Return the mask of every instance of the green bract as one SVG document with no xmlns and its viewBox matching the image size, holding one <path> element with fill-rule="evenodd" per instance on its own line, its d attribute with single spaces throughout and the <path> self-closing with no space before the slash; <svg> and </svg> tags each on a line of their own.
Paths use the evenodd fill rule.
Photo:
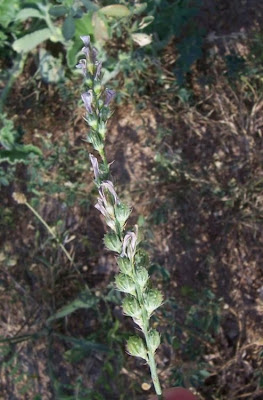
<svg viewBox="0 0 263 400">
<path fill-rule="evenodd" d="M 144 304 L 147 311 L 150 316 L 156 309 L 160 307 L 163 301 L 163 297 L 161 292 L 159 290 L 155 289 L 152 289 L 145 293 L 144 298 Z"/>
<path fill-rule="evenodd" d="M 127 275 L 121 273 L 116 276 L 115 284 L 116 282 L 116 287 L 121 291 L 128 294 L 135 295 L 136 293 L 135 284 L 133 280 Z"/>
<path fill-rule="evenodd" d="M 117 205 L 116 210 L 115 208 L 116 218 L 117 219 L 119 223 L 122 228 L 125 226 L 126 222 L 129 217 L 131 213 L 131 209 L 127 205 L 120 203 L 122 204 Z"/>
<path fill-rule="evenodd" d="M 136 299 L 137 298 L 135 298 L 131 296 L 128 296 L 124 299 L 123 304 L 123 312 L 128 316 L 135 318 L 140 318 L 142 314 L 142 311 L 140 305 Z"/>
<path fill-rule="evenodd" d="M 133 356 L 138 357 L 140 357 L 146 360 L 147 361 L 148 360 L 147 351 L 144 344 L 142 339 L 140 337 L 136 336 L 133 336 L 129 338 L 127 342 L 127 349 L 129 353 Z"/>
<path fill-rule="evenodd" d="M 107 248 L 108 249 L 115 252 L 120 253 L 121 249 L 121 242 L 117 234 L 111 232 L 111 233 L 106 234 L 104 237 L 104 243 Z"/>
<path fill-rule="evenodd" d="M 149 339 L 148 343 L 149 347 L 153 353 L 154 353 L 159 346 L 160 344 L 160 336 L 157 330 L 151 330 L 149 333 Z"/>
<path fill-rule="evenodd" d="M 149 277 L 148 271 L 143 267 L 139 267 L 136 272 L 136 282 L 137 280 L 139 287 L 140 285 L 141 290 L 144 290 L 147 284 Z"/>
<path fill-rule="evenodd" d="M 133 276 L 133 269 L 130 261 L 129 258 L 125 257 L 119 257 L 117 260 L 118 265 L 122 273 L 126 274 L 130 276 Z"/>
</svg>

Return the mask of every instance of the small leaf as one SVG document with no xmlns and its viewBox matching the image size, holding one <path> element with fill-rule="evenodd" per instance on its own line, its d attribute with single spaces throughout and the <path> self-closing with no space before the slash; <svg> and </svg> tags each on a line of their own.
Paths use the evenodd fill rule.
<svg viewBox="0 0 263 400">
<path fill-rule="evenodd" d="M 85 7 L 87 11 L 95 11 L 99 10 L 99 6 L 98 6 L 91 1 L 89 0 L 81 0 L 81 1 Z"/>
<path fill-rule="evenodd" d="M 68 10 L 67 9 L 67 8 L 62 5 L 58 5 L 56 6 L 52 6 L 49 10 L 49 14 L 55 17 L 60 17 L 66 14 Z"/>
<path fill-rule="evenodd" d="M 25 53 L 30 51 L 46 40 L 51 36 L 51 32 L 49 28 L 45 28 L 26 35 L 19 39 L 15 40 L 12 46 L 15 51 L 19 53 Z"/>
<path fill-rule="evenodd" d="M 139 24 L 139 29 L 143 29 L 149 25 L 153 22 L 154 18 L 153 16 L 147 16 L 143 18 Z"/>
<path fill-rule="evenodd" d="M 40 149 L 35 146 L 31 145 L 17 145 L 16 147 L 11 150 L 0 150 L 0 163 L 3 162 L 7 162 L 11 164 L 16 164 L 20 162 L 25 163 L 29 162 L 29 158 L 30 154 L 41 155 L 42 155 L 42 153 Z"/>
<path fill-rule="evenodd" d="M 131 13 L 129 9 L 126 6 L 122 5 L 111 5 L 103 7 L 99 10 L 99 12 L 108 17 L 111 17 L 120 18 L 129 16 Z"/>
<path fill-rule="evenodd" d="M 67 62 L 67 66 L 68 64 L 69 68 L 74 68 L 77 63 L 77 55 L 80 49 L 80 42 L 79 44 L 78 41 L 73 40 L 72 44 L 67 50 L 66 56 Z M 79 36 L 81 36 L 80 34 Z"/>
<path fill-rule="evenodd" d="M 62 32 L 64 37 L 66 40 L 70 40 L 74 35 L 75 31 L 75 22 L 73 17 L 69 15 L 64 21 L 62 28 Z"/>
<path fill-rule="evenodd" d="M 147 7 L 147 3 L 145 2 L 146 3 L 136 4 L 135 5 L 135 11 L 134 9 L 133 14 L 137 14 L 138 15 L 145 11 Z"/>
<path fill-rule="evenodd" d="M 135 42 L 141 47 L 145 46 L 151 43 L 152 41 L 152 37 L 149 35 L 142 33 L 135 33 L 131 35 L 134 42 Z"/>
<path fill-rule="evenodd" d="M 34 18 L 45 19 L 41 12 L 34 8 L 25 8 L 21 10 L 17 13 L 16 20 L 20 20 L 23 21 L 29 18 Z"/>
<path fill-rule="evenodd" d="M 97 303 L 98 299 L 88 294 L 81 294 L 80 297 L 74 300 L 69 304 L 65 306 L 58 311 L 52 316 L 48 318 L 47 323 L 49 323 L 57 319 L 63 318 L 69 315 L 75 311 L 82 308 L 87 309 L 91 308 Z"/>
</svg>

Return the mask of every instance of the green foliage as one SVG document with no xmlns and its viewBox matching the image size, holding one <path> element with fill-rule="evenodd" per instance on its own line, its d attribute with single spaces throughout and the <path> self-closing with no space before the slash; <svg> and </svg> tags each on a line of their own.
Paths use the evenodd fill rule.
<svg viewBox="0 0 263 400">
<path fill-rule="evenodd" d="M 15 164 L 20 162 L 24 163 L 28 163 L 31 157 L 35 155 L 40 157 L 42 154 L 41 150 L 37 147 L 33 145 L 28 145 L 20 144 L 17 140 L 17 133 L 14 128 L 13 120 L 8 120 L 5 114 L 0 117 L 0 119 L 3 126 L 0 131 L 0 143 L 4 149 L 0 149 L 0 162 L 7 162 L 11 164 Z"/>
<path fill-rule="evenodd" d="M 72 148 L 66 136 L 60 143 L 52 141 L 50 136 L 45 137 L 41 137 L 43 153 L 49 155 L 36 159 L 28 165 L 27 191 L 33 196 L 32 201 L 37 208 L 43 196 L 53 196 L 57 194 L 61 196 L 63 202 L 69 206 L 73 206 L 76 201 L 85 206 L 89 205 L 89 196 L 85 189 L 85 183 L 83 177 L 87 171 L 88 157 L 86 150 L 81 146 L 76 146 Z"/>
<path fill-rule="evenodd" d="M 186 316 L 183 323 L 175 323 L 171 329 L 165 333 L 166 340 L 171 344 L 176 352 L 180 352 L 182 358 L 188 365 L 187 371 L 182 368 L 174 368 L 171 380 L 172 386 L 186 386 L 190 384 L 195 387 L 199 387 L 210 374 L 209 369 L 209 365 L 202 360 L 205 353 L 206 346 L 210 346 L 214 343 L 219 331 L 221 316 L 221 300 L 217 298 L 211 291 L 207 289 L 198 294 L 193 288 L 184 286 L 181 290 L 183 296 L 195 304 L 188 306 L 184 306 L 183 310 L 173 299 L 169 299 L 169 305 L 171 312 L 177 314 L 179 309 L 180 313 Z"/>
<path fill-rule="evenodd" d="M 78 298 L 74 300 L 69 304 L 65 306 L 50 317 L 48 318 L 47 323 L 49 323 L 55 320 L 63 318 L 71 314 L 77 310 L 80 309 L 87 309 L 92 308 L 98 303 L 98 299 L 89 292 L 84 292 L 80 294 Z"/>
<path fill-rule="evenodd" d="M 8 26 L 15 18 L 20 6 L 20 1 L 18 0 L 1 0 L 0 5 L 0 24 L 3 28 L 7 28 Z"/>
<path fill-rule="evenodd" d="M 38 30 L 26 35 L 21 38 L 14 41 L 13 45 L 13 49 L 17 52 L 19 53 L 26 52 L 26 53 L 30 51 L 49 38 L 50 38 L 51 34 L 51 30 L 47 28 L 43 28 L 45 29 Z"/>
</svg>

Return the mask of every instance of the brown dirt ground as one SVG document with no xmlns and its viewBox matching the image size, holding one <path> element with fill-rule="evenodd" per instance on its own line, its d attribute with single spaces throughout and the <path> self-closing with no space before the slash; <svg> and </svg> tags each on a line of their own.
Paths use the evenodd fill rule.
<svg viewBox="0 0 263 400">
<path fill-rule="evenodd" d="M 114 160 L 112 171 L 117 186 L 125 198 L 133 207 L 132 221 L 136 222 L 138 215 L 143 215 L 146 220 L 145 234 L 150 245 L 151 258 L 170 272 L 169 284 L 155 278 L 164 289 L 167 298 L 174 296 L 181 307 L 192 300 L 182 295 L 182 286 L 199 294 L 203 287 L 208 287 L 221 299 L 222 323 L 214 345 L 206 343 L 204 357 L 209 367 L 210 375 L 200 389 L 200 399 L 261 400 L 263 392 L 253 374 L 254 370 L 262 368 L 262 313 L 263 309 L 262 280 L 262 133 L 263 125 L 262 114 L 263 102 L 256 93 L 251 93 L 248 87 L 240 84 L 234 92 L 222 72 L 222 64 L 211 66 L 215 84 L 203 88 L 193 76 L 193 88 L 196 98 L 194 105 L 183 105 L 173 97 L 169 106 L 164 98 L 161 105 L 148 100 L 146 109 L 139 111 L 132 106 L 125 105 L 116 110 L 110 126 L 107 150 L 109 159 Z M 36 220 L 21 206 L 18 210 L 10 195 L 18 187 L 12 187 L 0 194 L 4 205 L 16 209 L 15 226 L 1 232 L 3 284 L 1 288 L 1 333 L 7 338 L 44 329 L 46 317 L 78 294 L 78 279 L 75 272 L 60 253 L 56 262 L 64 266 L 58 270 L 53 288 L 50 271 L 34 261 L 41 253 L 41 248 L 36 248 Z M 104 251 L 101 241 L 104 229 L 103 223 L 94 209 L 84 210 L 77 205 L 71 209 L 63 209 L 61 199 L 54 197 L 42 202 L 39 212 L 50 223 L 63 214 L 66 229 L 77 238 L 69 245 L 84 280 L 96 290 L 98 297 L 111 281 L 116 268 L 113 257 Z M 54 88 L 42 86 L 34 90 L 27 84 L 28 76 L 24 75 L 15 86 L 16 102 L 10 105 L 10 114 L 16 114 L 15 120 L 26 130 L 26 141 L 38 144 L 38 137 L 49 132 L 58 143 L 67 131 L 72 146 L 79 144 L 85 128 L 81 118 L 82 108 L 72 118 L 71 104 L 63 103 Z M 19 392 L 27 383 L 31 388 L 28 393 L 40 393 L 43 400 L 53 399 L 48 371 L 48 352 L 46 338 L 19 343 L 17 350 L 22 360 L 22 369 L 16 368 L 16 360 L 1 372 L 2 393 L 0 398 L 14 400 L 34 398 Z M 238 34 L 253 28 L 262 20 L 261 7 L 254 1 L 215 2 L 207 1 L 204 10 L 204 19 L 209 15 L 209 40 L 216 52 L 226 52 L 231 45 L 245 51 Z M 95 354 L 77 368 L 63 362 L 62 355 L 66 348 L 58 339 L 54 344 L 57 373 L 64 383 L 73 381 L 78 374 L 87 377 L 87 387 L 94 386 L 105 360 L 103 356 Z M 185 377 L 194 364 L 164 344 L 158 356 L 162 381 L 168 381 L 173 367 L 183 367 Z M 97 326 L 91 314 L 78 312 L 61 330 L 80 335 Z M 175 175 L 163 176 L 156 166 L 155 155 L 157 151 L 165 151 L 168 159 L 178 155 L 178 163 L 174 165 Z M 122 368 L 123 386 L 129 385 L 130 376 L 138 383 L 147 376 L 147 371 L 139 372 L 140 363 L 126 358 L 127 368 Z M 168 219 L 149 229 L 154 213 L 161 205 L 168 209 Z M 180 310 L 169 315 L 177 324 L 184 323 Z M 90 193 L 92 178 L 88 171 L 83 178 L 87 183 L 86 192 Z M 155 139 L 159 128 L 172 134 L 160 140 Z M 160 311 L 160 329 L 165 333 L 167 321 Z M 17 376 L 17 384 L 11 376 Z M 49 253 L 49 261 L 54 260 Z M 217 196 L 218 191 L 225 193 Z"/>
</svg>

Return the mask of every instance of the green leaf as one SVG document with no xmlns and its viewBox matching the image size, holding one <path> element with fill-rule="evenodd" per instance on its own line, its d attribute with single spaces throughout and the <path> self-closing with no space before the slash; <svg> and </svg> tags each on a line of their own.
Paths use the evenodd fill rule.
<svg viewBox="0 0 263 400">
<path fill-rule="evenodd" d="M 75 32 L 75 23 L 74 19 L 70 14 L 64 21 L 62 28 L 62 32 L 65 39 L 68 40 L 69 40 L 74 36 Z"/>
<path fill-rule="evenodd" d="M 69 304 L 65 306 L 58 311 L 52 316 L 48 318 L 47 323 L 49 323 L 57 319 L 63 318 L 69 315 L 77 310 L 82 308 L 87 309 L 92 308 L 98 301 L 98 299 L 91 295 L 86 293 L 82 294 L 80 297 L 74 300 Z"/>
<path fill-rule="evenodd" d="M 0 25 L 1 25 L 5 28 L 7 28 L 10 23 L 14 21 L 16 14 L 18 11 L 20 6 L 19 1 L 20 0 L 1 0 L 0 3 Z"/>
<path fill-rule="evenodd" d="M 66 56 L 67 62 L 69 68 L 73 68 L 77 63 L 77 55 L 80 49 L 81 44 L 80 44 L 78 40 L 74 40 L 72 43 L 72 44 L 67 50 Z"/>
<path fill-rule="evenodd" d="M 147 16 L 143 18 L 139 24 L 139 29 L 143 29 L 149 25 L 153 22 L 154 18 L 153 16 Z"/>
<path fill-rule="evenodd" d="M 91 1 L 89 0 L 81 0 L 81 1 L 85 7 L 87 11 L 97 11 L 99 8 L 99 6 L 98 6 Z"/>
<path fill-rule="evenodd" d="M 52 16 L 56 17 L 60 17 L 66 14 L 68 10 L 67 9 L 67 8 L 62 5 L 58 5 L 56 6 L 52 6 L 49 10 L 49 14 Z"/>
<path fill-rule="evenodd" d="M 133 12 L 133 14 L 137 14 L 138 15 L 145 11 L 147 7 L 147 3 L 145 2 L 146 3 L 136 4 L 135 3 L 135 8 Z"/>
<path fill-rule="evenodd" d="M 45 18 L 41 12 L 34 8 L 25 8 L 21 10 L 17 13 L 16 20 L 20 20 L 23 21 L 29 18 L 34 18 L 45 19 Z"/>
<path fill-rule="evenodd" d="M 129 16 L 131 13 L 129 9 L 126 6 L 122 5 L 111 5 L 103 7 L 99 10 L 99 12 L 108 17 L 111 17 L 120 18 Z"/>
<path fill-rule="evenodd" d="M 151 35 L 148 35 L 144 33 L 135 33 L 131 35 L 134 42 L 135 42 L 141 47 L 143 47 L 151 43 L 152 42 L 152 38 Z"/>
<path fill-rule="evenodd" d="M 69 361 L 77 361 L 81 359 L 86 356 L 86 355 L 92 351 L 103 352 L 108 352 L 110 351 L 108 347 L 108 346 L 98 343 L 84 339 L 80 339 L 73 337 L 68 336 L 61 334 L 57 334 L 56 332 L 55 336 L 67 342 L 72 344 L 74 347 L 70 350 L 65 353 L 66 356 Z M 83 356 L 81 358 L 81 351 Z"/>
<path fill-rule="evenodd" d="M 92 13 L 90 12 L 86 13 L 81 19 L 77 19 L 75 23 L 76 28 L 75 35 L 76 38 L 79 39 L 79 36 L 86 35 L 93 35 L 94 33 L 94 31 L 92 23 Z M 79 47 L 81 47 L 81 41 L 79 41 Z"/>
<path fill-rule="evenodd" d="M 15 51 L 19 53 L 25 53 L 31 51 L 41 43 L 48 39 L 51 35 L 51 33 L 50 29 L 46 28 L 45 28 L 26 35 L 19 39 L 15 40 L 12 46 Z"/>
<path fill-rule="evenodd" d="M 0 163 L 3 162 L 7 162 L 11 164 L 16 164 L 20 162 L 25 163 L 29 162 L 29 156 L 32 154 L 38 155 L 42 155 L 42 153 L 40 149 L 35 146 L 31 145 L 17 145 L 11 150 L 0 150 Z"/>
</svg>

